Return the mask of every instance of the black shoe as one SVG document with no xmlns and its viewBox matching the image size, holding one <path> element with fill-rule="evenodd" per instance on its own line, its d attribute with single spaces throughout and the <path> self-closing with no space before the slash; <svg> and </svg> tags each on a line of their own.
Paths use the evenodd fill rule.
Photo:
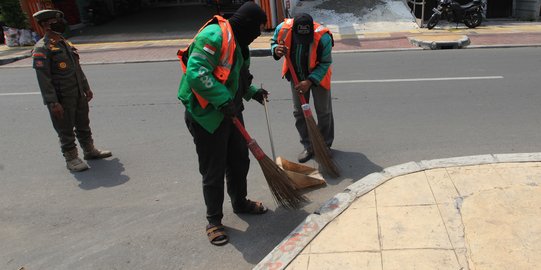
<svg viewBox="0 0 541 270">
<path fill-rule="evenodd" d="M 311 159 L 313 156 L 313 152 L 306 149 L 304 151 L 300 153 L 298 157 L 298 161 L 301 163 L 304 163 Z"/>
</svg>

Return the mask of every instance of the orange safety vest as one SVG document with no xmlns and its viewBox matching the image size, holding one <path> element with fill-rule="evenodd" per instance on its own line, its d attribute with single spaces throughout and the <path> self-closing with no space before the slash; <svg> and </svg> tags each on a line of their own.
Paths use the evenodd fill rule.
<svg viewBox="0 0 541 270">
<path fill-rule="evenodd" d="M 236 43 L 234 39 L 234 35 L 230 23 L 225 19 L 218 15 L 216 15 L 206 23 L 198 32 L 198 34 L 207 26 L 213 23 L 217 23 L 220 27 L 222 34 L 222 42 L 218 64 L 213 71 L 213 74 L 221 84 L 226 84 L 225 83 L 229 77 L 234 60 L 234 55 L 236 47 Z M 184 49 L 182 49 L 177 52 L 177 56 L 179 59 L 183 73 L 186 74 L 186 63 L 184 63 L 183 58 L 184 54 L 189 52 L 189 48 L 193 42 L 192 40 L 189 46 Z M 192 92 L 196 97 L 202 108 L 205 109 L 209 102 L 195 91 L 193 88 Z"/>
<path fill-rule="evenodd" d="M 310 49 L 309 69 L 310 73 L 316 67 L 318 63 L 317 58 L 317 51 L 318 45 L 322 36 L 327 33 L 333 37 L 329 29 L 315 22 L 314 23 L 314 40 Z M 287 46 L 287 48 L 291 48 L 292 38 L 292 29 L 294 20 L 290 18 L 284 20 L 284 22 L 278 34 L 278 40 L 279 42 L 283 41 L 285 46 Z M 320 85 L 327 90 L 330 90 L 332 71 L 332 65 L 327 71 L 325 75 L 321 81 L 320 80 Z M 284 61 L 282 69 L 282 78 L 287 73 L 289 69 Z M 288 55 L 290 52 L 288 50 Z"/>
</svg>

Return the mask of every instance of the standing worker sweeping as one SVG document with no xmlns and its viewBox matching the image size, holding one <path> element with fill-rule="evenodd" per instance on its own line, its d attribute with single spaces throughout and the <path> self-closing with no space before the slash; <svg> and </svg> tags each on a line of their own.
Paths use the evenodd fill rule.
<svg viewBox="0 0 541 270">
<path fill-rule="evenodd" d="M 42 10 L 32 15 L 45 32 L 44 37 L 36 43 L 32 54 L 33 60 L 33 67 L 36 72 L 44 103 L 48 108 L 54 128 L 58 134 L 62 152 L 65 158 L 67 168 L 71 171 L 78 172 L 89 168 L 87 164 L 79 158 L 75 142 L 76 137 L 84 152 L 84 159 L 100 159 L 112 156 L 111 151 L 99 150 L 94 147 L 91 130 L 89 124 L 89 102 L 93 97 L 93 93 L 81 68 L 77 51 L 62 35 L 65 31 L 67 25 L 62 12 L 57 10 Z"/>
<path fill-rule="evenodd" d="M 267 18 L 265 12 L 254 2 L 249 1 L 242 5 L 228 21 L 220 16 L 215 16 L 203 26 L 188 48 L 178 53 L 184 73 L 179 89 L 178 97 L 186 107 L 185 121 L 194 141 L 199 161 L 199 169 L 203 179 L 203 193 L 206 206 L 208 223 L 206 230 L 208 240 L 215 245 L 225 245 L 229 240 L 222 223 L 224 194 L 224 174 L 226 179 L 228 193 L 235 213 L 262 214 L 268 210 L 262 203 L 246 199 L 247 193 L 247 177 L 250 161 L 246 141 L 230 119 L 236 116 L 242 123 L 243 99 L 247 100 L 254 99 L 261 104 L 269 92 L 251 85 L 253 76 L 249 73 L 250 55 L 248 46 L 261 34 L 261 29 Z"/>
<path fill-rule="evenodd" d="M 332 108 L 330 87 L 332 70 L 331 71 L 333 39 L 332 35 L 328 29 L 314 22 L 310 14 L 300 13 L 292 19 L 287 19 L 276 27 L 274 34 L 271 40 L 271 49 L 274 59 L 278 60 L 286 54 L 290 57 L 294 71 L 298 77 L 299 83 L 295 85 L 285 60 L 282 69 L 282 76 L 291 82 L 292 96 L 294 104 L 295 125 L 301 138 L 300 142 L 305 149 L 298 155 L 298 161 L 302 163 L 306 162 L 312 158 L 314 154 L 299 97 L 302 93 L 308 102 L 312 91 L 318 122 L 318 126 L 326 145 L 330 148 L 334 139 L 334 122 Z"/>
</svg>

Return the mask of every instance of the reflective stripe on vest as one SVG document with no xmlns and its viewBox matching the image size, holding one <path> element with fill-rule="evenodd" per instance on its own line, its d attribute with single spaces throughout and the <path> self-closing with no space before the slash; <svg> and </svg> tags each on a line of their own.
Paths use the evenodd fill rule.
<svg viewBox="0 0 541 270">
<path fill-rule="evenodd" d="M 228 21 L 220 16 L 216 15 L 198 30 L 198 34 L 207 26 L 215 22 L 219 25 L 222 33 L 222 42 L 218 64 L 213 71 L 213 74 L 220 83 L 225 84 L 225 83 L 229 77 L 233 64 L 236 45 L 232 29 Z M 177 56 L 179 59 L 183 73 L 186 74 L 186 66 L 182 59 L 184 54 L 188 52 L 189 48 L 193 42 L 193 38 L 189 46 L 184 49 L 182 49 L 177 52 Z M 195 96 L 203 109 L 207 107 L 208 101 L 201 96 L 192 88 L 192 92 Z"/>
<path fill-rule="evenodd" d="M 315 22 L 314 23 L 314 42 L 312 42 L 312 46 L 310 48 L 309 71 L 313 71 L 318 64 L 317 59 L 317 49 L 322 36 L 326 33 L 331 34 L 329 29 Z M 289 18 L 290 19 L 285 19 L 283 24 L 277 36 L 279 44 L 283 42 L 283 43 L 287 48 L 291 48 L 292 40 L 292 35 L 291 29 L 293 28 L 293 24 L 294 20 Z M 332 65 L 327 71 L 323 78 L 320 82 L 320 85 L 327 90 L 330 90 L 332 70 Z M 282 71 L 282 78 L 288 71 L 288 67 L 284 60 Z M 288 50 L 289 55 L 291 50 Z"/>
</svg>

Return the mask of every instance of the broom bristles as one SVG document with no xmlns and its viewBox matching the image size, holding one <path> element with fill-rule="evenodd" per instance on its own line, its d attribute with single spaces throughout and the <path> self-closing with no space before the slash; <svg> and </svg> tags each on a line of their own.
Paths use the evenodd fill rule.
<svg viewBox="0 0 541 270">
<path fill-rule="evenodd" d="M 269 157 L 265 155 L 264 157 L 258 160 L 264 175 L 270 188 L 272 194 L 276 202 L 281 206 L 287 209 L 296 209 L 300 208 L 301 204 L 308 201 L 306 197 L 300 194 L 295 188 L 293 183 L 285 172 L 276 165 Z"/>
<path fill-rule="evenodd" d="M 321 134 L 313 117 L 309 116 L 305 118 L 306 122 L 310 140 L 316 161 L 322 166 L 323 170 L 329 174 L 333 177 L 339 177 L 340 175 L 338 167 L 335 163 L 330 155 L 329 149 L 326 144 Z"/>
</svg>

